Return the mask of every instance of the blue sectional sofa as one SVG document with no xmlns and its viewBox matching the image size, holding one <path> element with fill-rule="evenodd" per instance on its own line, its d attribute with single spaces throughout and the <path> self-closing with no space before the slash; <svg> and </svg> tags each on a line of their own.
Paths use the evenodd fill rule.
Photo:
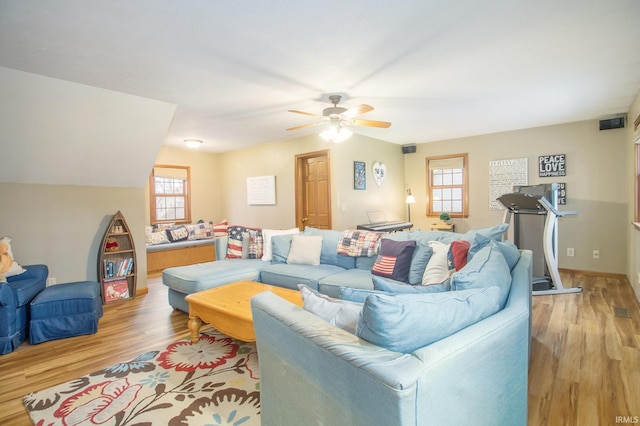
<svg viewBox="0 0 640 426">
<path fill-rule="evenodd" d="M 271 261 L 266 262 L 259 259 L 224 259 L 227 252 L 227 238 L 216 238 L 216 261 L 164 269 L 161 282 L 169 288 L 168 295 L 170 306 L 188 313 L 188 304 L 184 301 L 185 295 L 241 280 L 251 280 L 293 289 L 297 289 L 299 284 L 304 284 L 312 289 L 333 297 L 339 297 L 339 287 L 349 287 L 363 289 L 373 289 L 372 276 L 371 271 L 376 258 L 363 256 L 353 257 L 336 253 L 342 231 L 308 228 L 300 235 L 322 237 L 322 242 L 319 265 L 299 264 L 288 264 L 287 260 L 293 235 L 279 235 L 271 238 L 273 256 Z M 508 224 L 500 224 L 496 226 L 474 230 L 463 234 L 440 231 L 406 231 L 387 234 L 384 238 L 400 241 L 414 240 L 422 245 L 427 245 L 430 240 L 446 243 L 462 239 L 471 241 L 480 235 L 492 240 L 500 241 L 508 228 Z"/>
<path fill-rule="evenodd" d="M 450 425 L 527 425 L 528 368 L 531 333 L 531 308 L 532 256 L 530 251 L 523 251 L 511 272 L 511 280 L 505 305 L 495 313 L 441 339 L 406 353 L 389 350 L 332 325 L 323 319 L 268 292 L 257 295 L 251 300 L 261 373 L 261 424 L 267 426 L 301 424 L 334 425 L 401 425 L 405 426 Z"/>
<path fill-rule="evenodd" d="M 163 281 L 170 289 L 169 301 L 175 308 L 188 311 L 183 295 L 239 280 L 246 279 L 302 290 L 303 307 L 298 307 L 267 291 L 251 299 L 252 311 L 261 371 L 261 421 L 263 425 L 306 424 L 339 425 L 434 425 L 453 424 L 496 425 L 525 425 L 527 421 L 528 366 L 531 337 L 532 252 L 518 250 L 512 243 L 500 241 L 509 226 L 502 224 L 494 227 L 474 230 L 463 234 L 435 231 L 405 231 L 385 235 L 379 248 L 414 245 L 408 275 L 400 281 L 380 276 L 382 262 L 374 264 L 375 257 L 353 257 L 336 254 L 341 232 L 307 229 L 302 235 L 323 238 L 318 264 L 289 264 L 296 236 L 284 235 L 272 238 L 273 261 L 233 259 L 164 270 Z M 426 285 L 415 281 L 426 276 L 431 264 L 421 260 L 435 258 L 438 244 L 447 247 L 446 264 L 455 266 L 442 283 Z M 394 273 L 401 256 L 397 256 L 392 263 Z M 426 246 L 433 250 L 428 256 L 422 256 Z"/>
</svg>

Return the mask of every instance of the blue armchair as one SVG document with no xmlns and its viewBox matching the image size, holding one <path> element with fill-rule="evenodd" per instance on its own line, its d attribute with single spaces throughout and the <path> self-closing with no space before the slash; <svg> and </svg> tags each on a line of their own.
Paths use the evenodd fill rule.
<svg viewBox="0 0 640 426">
<path fill-rule="evenodd" d="M 16 276 L 8 277 L 6 282 L 0 282 L 0 354 L 4 354 L 12 352 L 26 339 L 29 320 L 29 305 L 32 299 L 41 291 L 46 287 L 46 280 L 48 276 L 48 267 L 45 265 L 25 265 L 26 272 Z"/>
</svg>

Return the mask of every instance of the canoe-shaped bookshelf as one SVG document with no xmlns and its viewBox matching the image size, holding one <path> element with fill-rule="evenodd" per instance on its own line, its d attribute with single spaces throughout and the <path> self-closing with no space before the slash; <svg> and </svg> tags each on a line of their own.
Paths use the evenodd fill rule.
<svg viewBox="0 0 640 426">
<path fill-rule="evenodd" d="M 101 290 L 103 304 L 131 299 L 136 296 L 136 273 L 137 267 L 135 246 L 130 230 L 122 213 L 118 211 L 113 217 L 107 228 L 100 247 L 98 265 L 98 274 Z"/>
</svg>

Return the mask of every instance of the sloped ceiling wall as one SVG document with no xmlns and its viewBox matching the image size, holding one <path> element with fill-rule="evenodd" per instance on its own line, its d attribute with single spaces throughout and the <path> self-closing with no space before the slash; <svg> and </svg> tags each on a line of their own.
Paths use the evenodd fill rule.
<svg viewBox="0 0 640 426">
<path fill-rule="evenodd" d="M 0 66 L 0 182 L 16 183 L 60 184 L 117 187 L 144 187 L 155 159 L 167 134 L 177 106 L 173 104 L 56 79 L 6 68 Z"/>
</svg>

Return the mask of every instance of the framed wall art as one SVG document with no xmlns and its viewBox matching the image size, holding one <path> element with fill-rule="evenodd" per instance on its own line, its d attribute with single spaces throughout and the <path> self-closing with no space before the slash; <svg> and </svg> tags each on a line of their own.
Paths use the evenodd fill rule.
<svg viewBox="0 0 640 426">
<path fill-rule="evenodd" d="M 365 162 L 354 161 L 354 190 L 366 190 L 366 166 Z"/>
</svg>

